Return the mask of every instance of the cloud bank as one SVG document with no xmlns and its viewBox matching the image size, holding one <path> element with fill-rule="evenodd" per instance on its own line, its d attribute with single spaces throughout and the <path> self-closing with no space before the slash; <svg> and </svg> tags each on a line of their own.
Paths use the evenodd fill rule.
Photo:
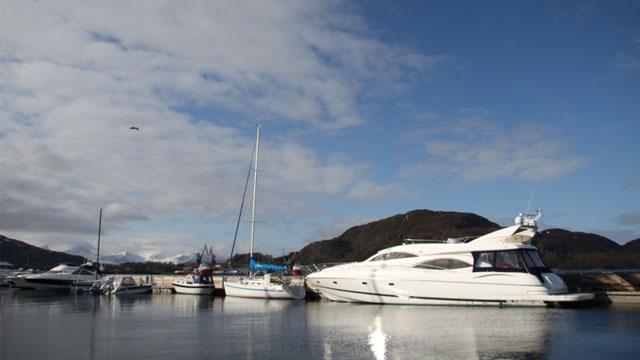
<svg viewBox="0 0 640 360">
<path fill-rule="evenodd" d="M 558 178 L 574 171 L 586 163 L 586 159 L 571 154 L 565 140 L 555 134 L 552 128 L 530 123 L 524 123 L 512 128 L 506 128 L 486 119 L 486 115 L 462 110 L 461 115 L 446 121 L 432 122 L 427 133 L 422 134 L 424 147 L 425 160 L 419 163 L 407 166 L 402 171 L 406 176 L 452 177 L 465 182 L 484 182 L 502 179 L 513 179 L 529 181 L 540 181 Z"/>
<path fill-rule="evenodd" d="M 0 137 L 1 145 L 0 230 L 20 235 L 56 239 L 74 239 L 95 234 L 98 207 L 105 208 L 106 230 L 119 243 L 148 248 L 152 243 L 171 246 L 171 240 L 186 241 L 184 232 L 125 237 L 122 232 L 139 223 L 169 221 L 184 214 L 202 219 L 227 220 L 235 215 L 253 142 L 250 123 L 296 124 L 320 131 L 333 131 L 365 123 L 357 98 L 374 95 L 367 89 L 398 91 L 417 78 L 426 78 L 447 57 L 426 55 L 376 39 L 370 26 L 355 8 L 341 2 L 234 1 L 141 2 L 3 1 L 0 23 Z M 294 139 L 267 140 L 265 145 L 271 152 L 270 184 L 276 212 L 310 210 L 309 197 L 343 195 L 366 197 L 363 189 L 371 189 L 376 197 L 391 187 L 366 178 L 364 166 L 344 156 L 324 156 Z"/>
</svg>

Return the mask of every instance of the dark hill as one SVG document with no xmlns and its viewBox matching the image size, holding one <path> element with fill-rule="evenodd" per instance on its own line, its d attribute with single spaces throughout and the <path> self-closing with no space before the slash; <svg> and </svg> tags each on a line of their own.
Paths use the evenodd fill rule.
<svg viewBox="0 0 640 360">
<path fill-rule="evenodd" d="M 305 264 L 332 262 L 360 261 L 369 257 L 381 249 L 400 244 L 407 238 L 445 239 L 449 237 L 456 237 L 482 235 L 500 228 L 500 226 L 478 215 L 467 213 L 420 210 L 415 210 L 407 213 L 394 216 L 351 228 L 341 235 L 332 239 L 319 241 L 307 245 L 296 255 L 295 262 Z"/>
<path fill-rule="evenodd" d="M 79 264 L 83 263 L 84 258 L 79 256 L 71 255 L 61 252 L 52 251 L 31 245 L 21 241 L 13 239 L 0 235 L 0 260 L 9 262 L 17 267 L 47 270 L 61 263 L 66 263 Z"/>
<path fill-rule="evenodd" d="M 630 241 L 624 245 L 624 248 L 625 252 L 631 253 L 632 252 L 639 254 L 640 254 L 640 238 L 632 241 Z"/>
<path fill-rule="evenodd" d="M 605 237 L 596 234 L 579 232 L 573 232 L 562 229 L 549 229 L 539 232 L 532 242 L 532 243 L 545 253 L 552 252 L 564 256 L 569 256 L 575 254 L 612 253 L 623 252 L 623 247 L 617 243 Z"/>
<path fill-rule="evenodd" d="M 596 234 L 579 232 L 572 232 L 561 229 L 550 229 L 539 232 L 531 243 L 539 248 L 545 261 L 549 267 L 563 269 L 589 269 L 598 268 L 602 269 L 635 268 L 640 267 L 640 252 L 631 251 L 633 244 L 628 244 L 623 247 L 617 243 L 605 237 Z"/>
</svg>

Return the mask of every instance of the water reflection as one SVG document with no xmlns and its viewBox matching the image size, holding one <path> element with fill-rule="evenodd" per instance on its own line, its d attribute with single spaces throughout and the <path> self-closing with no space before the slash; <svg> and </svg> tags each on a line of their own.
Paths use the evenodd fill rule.
<svg viewBox="0 0 640 360">
<path fill-rule="evenodd" d="M 305 359 L 433 359 L 562 358 L 575 356 L 575 348 L 587 349 L 580 355 L 586 358 L 634 358 L 640 350 L 640 311 L 636 309 L 614 309 L 562 310 L 539 308 L 493 308 L 361 305 L 327 302 L 306 302 L 181 295 L 158 295 L 121 297 L 43 294 L 35 292 L 0 292 L 0 359 L 99 359 L 130 358 L 168 359 L 183 358 L 206 359 Z"/>
<path fill-rule="evenodd" d="M 382 324 L 380 316 L 375 316 L 373 324 L 373 332 L 369 336 L 369 344 L 376 360 L 384 360 L 386 357 L 386 340 L 387 336 L 382 330 Z"/>
<path fill-rule="evenodd" d="M 366 351 L 376 359 L 391 359 L 412 357 L 427 358 L 539 358 L 544 356 L 551 329 L 556 326 L 557 312 L 551 309 L 537 308 L 517 309 L 454 307 L 390 306 L 343 304 L 335 303 L 322 303 L 316 305 L 308 304 L 307 315 L 308 326 L 319 330 L 326 341 L 324 358 L 347 358 Z M 415 355 L 414 350 L 420 353 Z"/>
</svg>

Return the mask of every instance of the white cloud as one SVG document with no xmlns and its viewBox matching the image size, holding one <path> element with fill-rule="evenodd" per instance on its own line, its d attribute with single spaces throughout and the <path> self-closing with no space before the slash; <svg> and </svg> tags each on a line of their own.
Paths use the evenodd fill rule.
<svg viewBox="0 0 640 360">
<path fill-rule="evenodd" d="M 408 82 L 407 69 L 415 76 L 432 69 L 446 57 L 426 56 L 402 47 L 389 45 L 371 37 L 363 19 L 355 13 L 350 13 L 339 3 L 242 1 L 222 3 L 201 1 L 186 2 L 62 2 L 39 3 L 6 1 L 3 5 L 2 55 L 5 60 L 11 60 L 9 73 L 20 73 L 18 83 L 56 91 L 48 97 L 60 100 L 83 90 L 86 95 L 99 88 L 123 99 L 134 95 L 137 103 L 146 99 L 178 104 L 187 101 L 224 106 L 229 109 L 311 123 L 323 128 L 339 128 L 363 122 L 356 99 L 366 83 L 389 87 Z M 39 69 L 32 69 L 33 61 L 39 61 Z"/>
<path fill-rule="evenodd" d="M 411 196 L 414 193 L 408 189 L 401 186 L 401 185 L 392 183 L 384 184 L 380 184 L 367 180 L 361 180 L 356 182 L 347 195 L 350 199 L 362 201 L 373 201 L 383 199 L 405 197 Z"/>
<path fill-rule="evenodd" d="M 618 216 L 614 219 L 615 222 L 622 225 L 630 225 L 628 226 L 636 225 L 640 225 L 640 211 L 634 211 L 636 212 L 625 213 Z"/>
<path fill-rule="evenodd" d="M 463 114 L 449 122 L 438 125 L 432 124 L 432 132 L 424 141 L 426 158 L 423 162 L 405 167 L 402 171 L 405 176 L 418 175 L 437 177 L 450 176 L 468 182 L 479 182 L 506 179 L 519 179 L 529 181 L 547 180 L 563 176 L 576 170 L 585 163 L 586 159 L 571 154 L 565 140 L 559 137 L 549 128 L 534 124 L 523 124 L 511 129 L 504 129 L 493 123 L 484 119 L 484 115 Z"/>
<path fill-rule="evenodd" d="M 1 146 L 0 229 L 40 241 L 49 238 L 63 245 L 90 238 L 96 231 L 97 208 L 105 208 L 105 230 L 116 244 L 128 244 L 130 250 L 153 251 L 142 245 L 175 246 L 182 241 L 202 241 L 178 230 L 161 243 L 155 232 L 126 237 L 122 233 L 138 222 L 167 221 L 182 213 L 217 222 L 234 218 L 253 141 L 246 124 L 219 117 L 226 111 L 241 119 L 308 124 L 316 131 L 354 126 L 363 122 L 357 100 L 371 88 L 392 90 L 405 87 L 416 78 L 425 78 L 446 56 L 429 56 L 375 39 L 364 18 L 341 2 L 314 2 L 242 1 L 221 3 L 206 1 L 180 2 L 49 2 L 3 1 L 0 16 L 0 136 Z M 267 137 L 265 147 L 271 153 L 267 185 L 276 212 L 318 211 L 318 197 L 345 194 L 364 183 L 380 194 L 386 187 L 365 179 L 365 166 L 340 155 L 324 156 L 292 139 L 277 142 Z M 195 106 L 212 112 L 199 120 L 181 109 Z M 140 127 L 139 133 L 128 129 L 134 125 Z"/>
<path fill-rule="evenodd" d="M 631 71 L 631 72 L 640 71 L 640 38 L 637 38 L 631 41 L 635 48 L 630 52 L 617 52 L 611 61 L 611 63 L 613 66 L 622 70 Z"/>
</svg>

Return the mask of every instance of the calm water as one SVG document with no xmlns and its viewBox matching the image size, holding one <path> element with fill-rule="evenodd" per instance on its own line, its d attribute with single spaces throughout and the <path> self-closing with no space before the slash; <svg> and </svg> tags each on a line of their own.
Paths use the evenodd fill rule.
<svg viewBox="0 0 640 360">
<path fill-rule="evenodd" d="M 577 358 L 584 359 L 640 359 L 640 307 L 620 307 L 581 309 L 441 307 L 360 305 L 325 302 L 268 301 L 232 298 L 216 298 L 185 295 L 151 295 L 117 298 L 83 295 L 47 295 L 36 292 L 1 290 L 0 295 L 0 359 L 299 359 L 495 359 Z"/>
</svg>

